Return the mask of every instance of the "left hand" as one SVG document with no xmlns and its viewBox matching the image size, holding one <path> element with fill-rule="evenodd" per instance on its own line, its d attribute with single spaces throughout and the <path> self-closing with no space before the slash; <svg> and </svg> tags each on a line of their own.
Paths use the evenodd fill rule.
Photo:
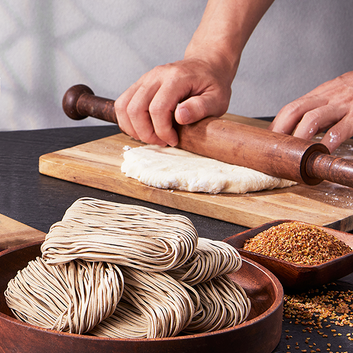
<svg viewBox="0 0 353 353">
<path fill-rule="evenodd" d="M 353 71 L 344 74 L 330 81 L 324 83 L 305 95 L 295 100 L 282 108 L 274 120 L 269 127 L 271 131 L 289 134 L 294 132 L 294 136 L 309 140 L 315 135 L 328 129 L 321 142 L 332 152 L 343 142 L 353 136 Z"/>
</svg>

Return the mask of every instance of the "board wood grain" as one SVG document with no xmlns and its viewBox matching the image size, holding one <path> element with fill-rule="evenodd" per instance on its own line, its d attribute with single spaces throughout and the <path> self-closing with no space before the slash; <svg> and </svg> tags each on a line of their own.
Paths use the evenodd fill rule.
<svg viewBox="0 0 353 353">
<path fill-rule="evenodd" d="M 214 195 L 179 191 L 165 190 L 147 186 L 133 179 L 126 177 L 120 170 L 125 146 L 134 147 L 143 145 L 123 134 L 117 134 L 112 136 L 90 142 L 44 155 L 39 158 L 39 172 L 45 175 L 131 197 L 174 208 L 214 218 L 252 228 L 268 222 L 280 219 L 292 219 L 346 231 L 353 230 L 353 189 L 325 181 L 315 186 L 297 185 L 290 188 L 250 193 L 240 195 L 230 194 L 220 194 Z M 253 119 L 225 113 L 224 118 L 251 125 L 266 128 L 269 123 L 257 119 Z M 340 147 L 336 154 L 345 157 L 352 158 L 351 153 L 353 141 L 349 140 Z"/>
<path fill-rule="evenodd" d="M 19 245 L 30 244 L 39 241 L 44 241 L 45 233 L 24 224 L 10 218 L 4 215 L 0 214 L 0 251 L 5 249 Z"/>
</svg>

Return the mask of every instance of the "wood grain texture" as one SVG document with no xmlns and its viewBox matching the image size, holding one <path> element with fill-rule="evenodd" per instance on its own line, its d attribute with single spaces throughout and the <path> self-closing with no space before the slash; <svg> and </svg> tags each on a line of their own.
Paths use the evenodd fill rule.
<svg viewBox="0 0 353 353">
<path fill-rule="evenodd" d="M 5 249 L 19 245 L 23 245 L 32 243 L 38 241 L 43 241 L 46 234 L 42 232 L 10 218 L 0 214 L 0 251 Z"/>
<path fill-rule="evenodd" d="M 134 179 L 128 178 L 120 171 L 125 146 L 135 147 L 143 145 L 121 133 L 112 136 L 43 155 L 39 158 L 39 171 L 43 174 L 68 181 L 116 193 L 162 205 L 214 218 L 252 228 L 268 222 L 280 219 L 292 219 L 346 231 L 353 230 L 353 189 L 326 181 L 314 186 L 300 185 L 284 189 L 250 193 L 242 195 L 226 194 L 211 195 L 200 193 L 193 193 L 158 189 L 144 185 Z M 223 118 L 251 125 L 266 128 L 268 122 L 227 114 Z M 339 151 L 341 156 L 349 155 L 350 142 L 346 142 Z"/>
</svg>

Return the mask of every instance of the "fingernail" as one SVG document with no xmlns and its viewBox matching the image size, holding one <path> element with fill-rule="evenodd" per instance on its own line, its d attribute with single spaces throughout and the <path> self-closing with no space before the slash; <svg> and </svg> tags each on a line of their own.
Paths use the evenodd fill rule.
<svg viewBox="0 0 353 353">
<path fill-rule="evenodd" d="M 178 112 L 179 110 L 179 119 L 177 120 L 180 120 L 179 123 L 184 124 L 189 124 L 187 123 L 191 122 L 191 116 L 190 112 L 187 108 L 182 106 L 183 107 L 179 107 Z"/>
</svg>

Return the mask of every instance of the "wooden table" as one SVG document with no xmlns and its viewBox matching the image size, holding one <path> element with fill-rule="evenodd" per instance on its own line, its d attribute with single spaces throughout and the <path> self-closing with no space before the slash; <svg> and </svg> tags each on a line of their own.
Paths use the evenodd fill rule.
<svg viewBox="0 0 353 353">
<path fill-rule="evenodd" d="M 221 240 L 246 229 L 245 227 L 200 215 L 177 210 L 156 204 L 64 181 L 38 174 L 38 160 L 41 155 L 102 138 L 113 135 L 119 132 L 116 126 L 96 127 L 69 128 L 27 131 L 0 132 L 0 215 L 0 226 L 6 227 L 7 239 L 0 237 L 0 248 L 4 248 L 26 240 L 21 237 L 21 227 L 25 225 L 31 227 L 33 237 L 40 237 L 44 235 L 52 224 L 61 219 L 66 209 L 77 199 L 84 196 L 94 197 L 113 201 L 146 206 L 166 212 L 182 213 L 191 219 L 198 231 L 200 236 Z M 334 337 L 328 328 L 328 338 L 324 338 L 315 332 L 311 333 L 303 332 L 304 326 L 291 324 L 284 319 L 282 339 L 275 352 L 299 352 L 305 349 L 310 352 L 306 339 L 310 336 L 310 341 L 316 343 L 315 349 L 319 348 L 322 352 L 326 352 L 327 343 L 332 343 L 331 352 L 353 352 L 353 344 L 348 340 L 346 335 L 353 332 L 352 328 L 344 327 L 336 330 L 343 335 Z M 353 288 L 353 275 L 338 281 L 337 289 Z M 294 349 L 296 341 L 301 350 Z M 12 231 L 17 237 L 8 236 Z M 291 349 L 286 349 L 289 344 Z M 13 220 L 18 221 L 12 224 Z"/>
</svg>

